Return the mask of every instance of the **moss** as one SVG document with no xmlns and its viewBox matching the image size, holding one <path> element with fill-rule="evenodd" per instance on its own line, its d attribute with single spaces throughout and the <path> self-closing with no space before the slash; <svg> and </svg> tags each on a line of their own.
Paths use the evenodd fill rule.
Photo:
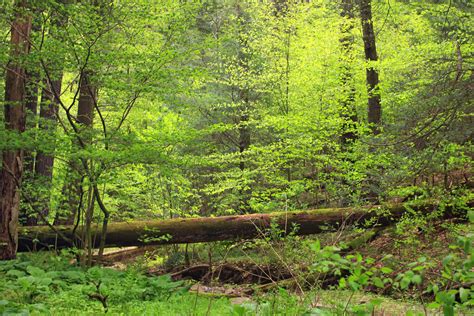
<svg viewBox="0 0 474 316">
<path fill-rule="evenodd" d="M 265 214 L 255 214 L 202 218 L 180 218 L 165 220 L 157 220 L 111 223 L 108 228 L 107 245 L 133 246 L 137 245 L 203 242 L 257 237 L 264 229 L 269 228 L 272 221 L 276 221 L 281 228 L 288 227 L 295 223 L 299 227 L 297 234 L 301 235 L 314 234 L 337 228 L 342 224 L 347 225 L 355 223 L 363 223 L 367 226 L 386 225 L 401 217 L 406 207 L 402 204 L 387 204 L 382 206 L 371 206 L 321 209 L 289 212 L 277 212 Z M 20 228 L 20 249 L 32 248 L 32 240 L 38 239 L 41 244 L 62 246 L 68 246 L 48 227 L 37 227 Z M 428 203 L 409 206 L 423 212 L 428 212 L 434 208 L 433 203 Z M 71 239 L 72 227 L 66 226 L 56 228 Z M 76 233 L 81 234 L 83 228 L 79 227 Z M 97 230 L 96 235 L 101 236 Z M 99 243 L 100 237 L 95 241 Z"/>
</svg>

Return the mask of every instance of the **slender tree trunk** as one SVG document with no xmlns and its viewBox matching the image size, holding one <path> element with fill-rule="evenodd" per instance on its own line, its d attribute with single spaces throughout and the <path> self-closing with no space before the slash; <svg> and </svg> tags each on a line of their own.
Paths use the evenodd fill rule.
<svg viewBox="0 0 474 316">
<path fill-rule="evenodd" d="M 48 72 L 44 84 L 40 106 L 40 130 L 49 136 L 54 135 L 57 124 L 57 118 L 59 106 L 59 101 L 56 96 L 61 96 L 62 74 L 62 59 L 57 60 L 49 60 L 46 71 Z M 51 147 L 45 152 L 38 149 L 35 165 L 35 179 L 38 186 L 42 189 L 39 193 L 39 205 L 42 217 L 47 218 L 50 210 L 50 202 L 54 161 L 54 156 L 55 142 L 53 137 L 53 140 L 47 144 Z M 52 11 L 52 29 L 49 35 L 55 35 L 58 28 L 64 27 L 68 18 Z M 37 224 L 37 218 L 35 224 Z"/>
<path fill-rule="evenodd" d="M 26 108 L 26 130 L 34 131 L 32 135 L 34 139 L 37 127 L 38 104 L 40 75 L 36 64 L 28 64 L 25 71 L 26 79 L 26 93 L 25 100 Z M 25 150 L 24 152 L 23 165 L 22 188 L 29 197 L 33 196 L 35 191 L 37 188 L 34 183 L 35 154 L 35 150 Z M 28 204 L 20 206 L 20 215 L 19 213 L 20 222 L 25 222 L 29 225 L 35 225 L 37 221 L 37 215 L 30 213 L 30 207 Z M 38 33 L 41 31 L 41 22 L 39 18 L 32 18 L 31 34 Z M 41 12 L 35 12 L 35 15 L 39 16 Z"/>
<path fill-rule="evenodd" d="M 35 70 L 31 71 L 26 71 L 26 103 L 25 101 L 27 111 L 26 116 L 26 129 L 36 129 L 36 118 L 38 110 L 38 90 L 39 74 Z M 24 156 L 24 169 L 25 175 L 28 174 L 33 175 L 34 171 L 34 164 L 35 160 L 34 156 L 34 152 L 30 151 L 25 151 Z"/>
<path fill-rule="evenodd" d="M 26 130 L 36 130 L 37 126 L 36 125 L 38 106 L 38 90 L 39 74 L 35 70 L 31 71 L 26 71 L 25 75 L 26 89 L 25 93 L 26 117 Z M 34 181 L 35 155 L 34 151 L 28 150 L 24 151 L 23 164 L 23 186 L 26 194 L 30 195 L 30 189 L 35 190 Z M 30 214 L 28 205 L 21 205 L 19 213 L 20 222 L 25 223 L 28 225 L 35 225 L 37 220 L 35 214 Z M 35 31 L 33 27 L 31 31 Z"/>
<path fill-rule="evenodd" d="M 81 76 L 77 117 L 76 119 L 80 126 L 81 138 L 85 143 L 90 143 L 91 139 L 91 132 L 90 128 L 92 127 L 95 101 L 97 90 L 95 86 L 90 82 L 91 72 L 86 70 L 85 70 Z M 81 176 L 77 173 L 80 173 L 82 169 L 78 161 L 71 161 L 70 163 L 69 172 L 72 179 L 66 183 L 63 191 L 67 196 L 67 203 L 66 207 L 68 211 L 64 220 L 56 216 L 55 224 L 64 224 L 69 225 L 73 223 L 79 209 L 79 204 L 82 184 L 80 180 Z"/>
<path fill-rule="evenodd" d="M 10 53 L 11 59 L 7 66 L 5 86 L 5 109 L 4 107 L 6 129 L 22 133 L 25 129 L 25 99 L 26 95 L 25 82 L 25 69 L 19 59 L 28 54 L 29 48 L 29 40 L 31 29 L 31 18 L 26 11 L 26 1 L 22 0 L 15 3 L 17 11 L 16 15 L 11 27 L 11 49 Z M 23 150 L 20 149 L 3 151 L 2 167 L 0 181 L 0 260 L 15 258 L 18 244 L 19 190 L 19 186 L 21 182 L 23 165 Z"/>
<path fill-rule="evenodd" d="M 27 109 L 26 117 L 26 129 L 31 129 L 35 130 L 37 127 L 38 101 L 39 93 L 40 74 L 37 65 L 29 63 L 26 68 L 26 111 Z M 33 151 L 24 151 L 24 180 L 29 180 L 29 178 L 33 176 L 34 172 L 35 154 Z M 41 12 L 37 9 L 34 13 L 35 17 L 32 17 L 31 34 L 39 34 L 42 30 L 42 25 Z"/>
<path fill-rule="evenodd" d="M 239 120 L 239 151 L 241 155 L 239 166 L 240 170 L 243 172 L 246 166 L 245 161 L 244 153 L 250 146 L 250 132 L 248 126 L 249 118 L 247 102 L 249 101 L 244 98 L 243 102 L 247 105 L 242 106 L 240 115 Z M 246 94 L 243 90 L 241 94 Z"/>
<path fill-rule="evenodd" d="M 355 104 L 355 88 L 353 80 L 352 65 L 353 57 L 354 53 L 353 49 L 354 39 L 351 33 L 354 28 L 354 0 L 342 0 L 341 9 L 341 16 L 343 20 L 341 26 L 342 37 L 340 40 L 343 55 L 341 77 L 341 82 L 343 90 L 342 115 L 341 115 L 344 121 L 343 126 L 343 133 L 341 137 L 341 142 L 346 145 L 357 138 L 356 131 L 355 131 L 358 120 Z"/>
<path fill-rule="evenodd" d="M 240 190 L 240 203 L 239 208 L 241 213 L 246 213 L 249 209 L 249 201 L 252 193 L 250 187 L 245 184 L 245 176 L 244 172 L 247 167 L 245 153 L 249 148 L 251 143 L 251 135 L 249 127 L 250 111 L 250 90 L 247 86 L 247 82 L 239 82 L 238 97 L 240 103 L 238 124 L 239 142 L 239 149 L 240 157 L 239 166 L 242 176 L 242 187 Z M 248 66 L 248 57 L 245 52 L 248 48 L 247 40 L 243 34 L 245 26 L 245 22 L 241 20 L 246 18 L 245 17 L 240 4 L 237 4 L 236 9 L 239 20 L 239 34 L 238 38 L 240 47 L 237 56 L 239 65 L 247 74 Z"/>
<path fill-rule="evenodd" d="M 39 150 L 37 153 L 35 167 L 35 181 L 42 189 L 39 195 L 40 210 L 44 218 L 48 216 L 50 208 L 50 193 L 52 182 L 54 159 L 54 154 L 50 152 L 49 153 Z M 61 79 L 59 78 L 46 85 L 46 88 L 43 88 L 40 112 L 40 125 L 39 127 L 43 133 L 49 133 L 54 134 L 57 122 L 58 104 L 53 92 L 54 90 L 59 96 L 61 89 Z M 39 222 L 37 216 L 32 223 L 30 219 L 31 224 L 35 225 Z M 51 145 L 54 147 L 54 144 L 48 144 Z"/>
<path fill-rule="evenodd" d="M 284 74 L 284 85 L 283 92 L 284 96 L 282 99 L 281 111 L 285 116 L 289 116 L 290 106 L 290 101 L 289 97 L 290 91 L 290 58 L 292 29 L 286 24 L 284 30 L 285 35 L 284 52 L 285 65 Z M 288 12 L 290 8 L 290 5 L 287 0 L 273 0 L 274 6 L 274 15 L 278 18 L 285 20 L 287 17 Z M 292 181 L 292 161 L 288 159 L 286 162 L 286 166 L 284 170 L 288 182 Z M 281 141 L 284 148 L 288 146 L 288 141 L 286 137 L 282 137 Z M 288 127 L 285 128 L 285 133 L 288 133 Z"/>
<path fill-rule="evenodd" d="M 366 69 L 366 80 L 368 92 L 368 122 L 373 133 L 376 135 L 380 133 L 381 116 L 382 112 L 381 107 L 381 99 L 379 87 L 379 76 L 378 72 L 372 63 L 377 61 L 378 59 L 376 48 L 376 42 L 373 24 L 372 15 L 371 0 L 360 0 L 360 14 L 361 18 L 364 47 L 366 61 L 369 63 Z"/>
</svg>

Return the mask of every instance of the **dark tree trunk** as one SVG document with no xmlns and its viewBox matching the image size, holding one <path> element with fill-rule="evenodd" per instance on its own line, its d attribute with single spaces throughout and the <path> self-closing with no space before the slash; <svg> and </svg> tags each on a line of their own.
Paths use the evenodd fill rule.
<svg viewBox="0 0 474 316">
<path fill-rule="evenodd" d="M 373 133 L 376 135 L 380 133 L 381 115 L 382 114 L 381 107 L 381 100 L 379 88 L 379 76 L 378 72 L 373 65 L 369 64 L 366 69 L 366 80 L 368 92 L 368 123 L 369 123 Z M 371 63 L 377 61 L 378 59 L 376 48 L 376 42 L 372 17 L 371 0 L 360 0 L 360 10 L 365 56 L 366 62 Z"/>
<path fill-rule="evenodd" d="M 26 108 L 26 130 L 31 130 L 35 132 L 31 134 L 36 139 L 38 105 L 40 74 L 37 65 L 29 63 L 26 68 L 25 72 L 26 84 L 25 88 L 26 90 L 25 100 Z M 32 197 L 37 188 L 34 182 L 34 171 L 36 159 L 35 158 L 36 154 L 34 150 L 24 150 L 23 164 L 22 189 L 28 197 Z M 36 214 L 31 214 L 31 207 L 26 203 L 20 203 L 20 215 L 19 213 L 20 222 L 24 223 L 25 222 L 29 225 L 35 225 L 37 221 Z M 38 33 L 41 31 L 41 19 L 39 17 L 42 12 L 35 12 L 36 18 L 32 18 L 31 34 Z"/>
<path fill-rule="evenodd" d="M 36 130 L 37 126 L 38 96 L 38 90 L 39 74 L 34 70 L 32 71 L 26 71 L 25 75 L 26 89 L 25 93 L 26 117 L 26 130 Z M 23 164 L 23 186 L 26 194 L 30 195 L 29 189 L 35 190 L 34 179 L 35 157 L 34 151 L 30 150 L 24 151 Z M 35 214 L 31 214 L 28 205 L 21 205 L 19 213 L 20 222 L 25 223 L 25 222 L 29 225 L 34 225 L 37 221 Z M 36 31 L 33 27 L 31 31 Z"/>
<path fill-rule="evenodd" d="M 239 166 L 240 170 L 244 171 L 246 166 L 245 161 L 244 153 L 250 146 L 250 132 L 248 126 L 249 119 L 248 108 L 245 104 L 240 110 L 241 114 L 239 118 L 239 151 L 241 155 Z M 248 103 L 248 99 L 243 102 Z"/>
<path fill-rule="evenodd" d="M 356 139 L 357 137 L 355 129 L 357 125 L 358 119 L 355 104 L 355 88 L 353 80 L 352 66 L 353 54 L 354 56 L 353 47 L 354 39 L 351 33 L 354 28 L 354 7 L 353 0 L 342 0 L 341 9 L 341 16 L 343 20 L 341 24 L 342 37 L 340 40 L 344 59 L 341 74 L 341 81 L 344 93 L 343 95 L 342 110 L 342 117 L 344 121 L 343 126 L 343 132 L 341 138 L 342 144 L 347 144 Z"/>
<path fill-rule="evenodd" d="M 97 91 L 96 87 L 91 82 L 91 73 L 85 70 L 81 76 L 78 109 L 76 120 L 79 125 L 82 140 L 86 143 L 90 143 L 92 135 L 90 134 L 93 121 L 94 108 Z M 80 208 L 80 198 L 83 191 L 81 188 L 82 184 L 81 180 L 83 171 L 81 165 L 78 161 L 70 161 L 70 172 L 71 178 L 65 185 L 63 191 L 67 198 L 65 207 L 68 212 L 65 218 L 56 217 L 55 224 L 64 224 L 69 225 L 73 223 Z"/>
<path fill-rule="evenodd" d="M 17 11 L 11 29 L 11 49 L 10 53 L 11 59 L 7 66 L 5 86 L 5 109 L 4 107 L 6 129 L 22 133 L 25 129 L 25 68 L 20 63 L 19 59 L 28 53 L 29 49 L 29 38 L 31 30 L 31 18 L 26 11 L 26 1 L 19 1 L 15 4 Z M 23 150 L 20 149 L 12 150 L 3 151 L 2 167 L 0 181 L 0 260 L 11 259 L 15 258 L 18 244 L 19 191 L 19 186 L 21 182 L 23 165 Z"/>
<path fill-rule="evenodd" d="M 49 143 L 52 147 L 49 152 L 39 151 L 37 153 L 35 167 L 35 181 L 42 189 L 39 195 L 40 210 L 43 218 L 47 218 L 50 207 L 49 203 L 53 172 L 54 160 L 54 156 L 52 152 L 54 144 Z M 55 97 L 55 94 L 60 96 L 61 86 L 61 78 L 54 80 L 49 84 L 46 81 L 46 87 L 43 89 L 40 112 L 40 128 L 43 133 L 47 133 L 54 134 L 57 122 L 58 102 Z M 28 220 L 28 224 L 35 225 L 38 223 L 38 217 Z"/>
<path fill-rule="evenodd" d="M 239 85 L 244 85 L 238 87 L 238 102 L 241 104 L 239 108 L 238 128 L 239 138 L 239 148 L 240 158 L 239 165 L 242 175 L 242 180 L 240 192 L 240 202 L 239 209 L 241 213 L 246 213 L 250 208 L 249 203 L 252 193 L 249 185 L 245 185 L 246 181 L 244 172 L 247 167 L 245 153 L 249 149 L 251 142 L 251 135 L 249 126 L 250 112 L 250 89 L 246 86 L 247 82 L 239 83 Z M 245 22 L 246 18 L 240 4 L 237 4 L 236 9 L 239 20 L 239 34 L 238 39 L 239 43 L 238 60 L 239 65 L 247 74 L 249 60 L 246 51 L 248 48 L 247 40 L 243 33 L 245 28 Z"/>
<path fill-rule="evenodd" d="M 38 110 L 38 90 L 39 75 L 36 71 L 32 70 L 33 71 L 26 71 L 26 92 L 25 101 L 27 113 L 26 114 L 26 129 L 36 129 L 36 118 Z M 28 174 L 32 176 L 34 172 L 34 166 L 35 160 L 33 151 L 25 151 L 24 156 L 24 171 L 26 176 Z M 35 31 L 34 29 L 31 31 Z"/>
<path fill-rule="evenodd" d="M 37 150 L 34 168 L 34 175 L 33 179 L 36 190 L 34 199 L 37 204 L 37 210 L 41 212 L 41 218 L 47 218 L 50 208 L 50 198 L 54 161 L 54 153 L 55 143 L 54 138 L 49 136 L 54 135 L 57 123 L 57 117 L 59 105 L 57 98 L 61 93 L 62 73 L 62 60 L 55 59 L 47 61 L 45 68 L 46 78 L 43 80 L 44 84 L 42 91 L 39 115 L 40 119 L 39 128 L 43 134 L 48 136 L 48 150 Z M 67 20 L 66 16 L 58 14 L 56 11 L 52 11 L 52 18 L 51 29 L 48 34 L 53 36 L 57 33 L 57 29 L 62 27 L 66 24 Z M 27 222 L 30 225 L 38 225 L 38 214 L 34 214 L 37 215 L 29 218 Z"/>
<path fill-rule="evenodd" d="M 37 127 L 38 104 L 40 76 L 38 65 L 29 63 L 26 68 L 26 111 L 27 109 L 26 118 L 26 129 L 31 129 L 35 130 Z M 34 173 L 35 153 L 32 151 L 24 151 L 24 180 L 28 181 L 32 178 Z M 42 32 L 42 20 L 40 11 L 36 10 L 34 13 L 35 17 L 32 17 L 31 33 L 34 34 Z"/>
<path fill-rule="evenodd" d="M 81 77 L 80 88 L 80 92 L 77 117 L 77 122 L 87 129 L 92 127 L 95 101 L 97 92 L 95 86 L 91 82 L 91 72 L 85 71 Z M 90 135 L 85 137 L 90 139 Z"/>
</svg>

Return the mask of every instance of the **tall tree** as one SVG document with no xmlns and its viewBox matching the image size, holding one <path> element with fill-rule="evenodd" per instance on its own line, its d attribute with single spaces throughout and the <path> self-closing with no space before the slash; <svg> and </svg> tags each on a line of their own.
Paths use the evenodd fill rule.
<svg viewBox="0 0 474 316">
<path fill-rule="evenodd" d="M 245 152 L 249 149 L 251 142 L 251 134 L 249 126 L 250 114 L 251 107 L 250 100 L 250 90 L 247 81 L 244 77 L 240 77 L 237 89 L 237 101 L 239 104 L 238 108 L 239 115 L 238 120 L 238 143 L 240 158 L 239 166 L 243 178 L 246 167 L 246 163 Z M 247 25 L 247 19 L 240 3 L 236 2 L 236 14 L 238 26 L 238 43 L 237 62 L 241 72 L 246 74 L 249 70 L 249 58 L 248 54 L 249 48 L 247 41 L 246 31 Z M 240 191 L 241 198 L 239 207 L 241 212 L 245 212 L 249 210 L 249 202 L 251 195 L 251 188 L 243 182 Z"/>
<path fill-rule="evenodd" d="M 56 59 L 48 60 L 45 71 L 47 72 L 42 92 L 40 107 L 40 123 L 39 128 L 45 133 L 49 135 L 55 133 L 59 104 L 58 96 L 61 94 L 62 76 L 62 61 L 60 57 Z M 40 185 L 45 194 L 40 193 L 39 204 L 39 210 L 45 218 L 49 213 L 50 205 L 50 195 L 53 172 L 54 160 L 54 156 L 53 152 L 55 147 L 54 137 L 52 140 L 47 151 L 38 150 L 36 157 L 35 168 L 35 179 L 38 185 Z M 51 29 L 48 35 L 54 36 L 58 29 L 64 27 L 67 19 L 65 15 L 62 15 L 54 10 L 52 13 Z M 38 218 L 36 217 L 28 221 L 29 224 L 37 224 Z"/>
<path fill-rule="evenodd" d="M 368 92 L 368 122 L 373 133 L 376 135 L 380 133 L 380 128 L 382 111 L 381 106 L 381 100 L 379 86 L 379 74 L 373 63 L 377 61 L 378 59 L 376 47 L 376 41 L 373 23 L 372 12 L 372 0 L 360 0 L 360 12 L 364 46 L 365 58 L 368 63 L 366 70 L 366 80 Z"/>
<path fill-rule="evenodd" d="M 75 144 L 81 148 L 91 141 L 91 133 L 90 128 L 92 127 L 95 101 L 97 91 L 96 87 L 91 82 L 91 72 L 85 69 L 80 76 L 79 89 L 79 97 L 76 120 L 80 133 L 77 137 L 79 142 L 83 144 Z M 55 222 L 57 224 L 72 224 L 81 206 L 82 184 L 81 178 L 84 171 L 79 162 L 74 160 L 70 160 L 69 165 L 71 175 L 77 174 L 69 181 L 68 181 L 63 189 L 63 193 L 65 193 L 67 198 L 67 203 L 66 207 L 68 211 L 64 220 L 57 216 Z M 79 178 L 77 175 L 79 172 Z"/>
<path fill-rule="evenodd" d="M 29 51 L 29 40 L 31 29 L 31 17 L 27 10 L 27 0 L 18 0 L 15 4 L 15 16 L 11 26 L 11 41 L 10 60 L 7 66 L 5 86 L 5 105 L 4 109 L 6 129 L 20 133 L 25 130 L 25 102 L 26 98 L 25 79 L 25 68 L 22 60 Z M 0 181 L 0 259 L 13 259 L 16 255 L 18 240 L 19 194 L 19 188 L 21 181 L 23 169 L 23 149 L 11 149 L 3 151 L 2 167 Z"/>
<path fill-rule="evenodd" d="M 26 122 L 25 131 L 35 131 L 31 134 L 32 136 L 36 133 L 37 123 L 38 105 L 40 75 L 36 62 L 29 62 L 26 66 L 25 74 L 26 94 L 25 98 L 26 110 Z M 24 150 L 23 167 L 23 173 L 22 188 L 29 196 L 29 191 L 35 191 L 34 179 L 35 155 L 34 150 Z M 29 205 L 25 202 L 24 205 L 20 205 L 20 212 L 19 216 L 22 223 L 26 222 L 27 225 L 35 225 L 37 221 L 37 216 L 31 213 Z M 38 9 L 32 19 L 32 24 L 30 38 L 30 55 L 31 53 L 31 47 L 35 34 L 39 34 L 42 28 L 41 13 Z"/>
<path fill-rule="evenodd" d="M 344 121 L 343 126 L 343 132 L 341 136 L 341 140 L 343 144 L 348 143 L 356 138 L 355 130 L 358 119 L 355 104 L 355 95 L 356 91 L 351 66 L 353 59 L 354 52 L 353 51 L 354 38 L 352 34 L 354 27 L 354 0 L 342 0 L 341 7 L 341 16 L 343 20 L 341 24 L 341 30 L 342 36 L 340 40 L 342 48 L 342 58 L 341 81 L 343 91 L 342 112 L 342 117 Z"/>
</svg>

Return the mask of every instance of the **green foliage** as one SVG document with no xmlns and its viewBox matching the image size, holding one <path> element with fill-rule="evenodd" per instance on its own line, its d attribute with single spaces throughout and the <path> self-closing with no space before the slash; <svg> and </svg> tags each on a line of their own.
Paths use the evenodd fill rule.
<svg viewBox="0 0 474 316">
<path fill-rule="evenodd" d="M 0 293 L 6 299 L 2 301 L 1 313 L 28 311 L 36 311 L 45 312 L 63 297 L 73 298 L 77 309 L 82 307 L 87 309 L 97 304 L 93 301 L 98 295 L 105 298 L 107 307 L 111 307 L 134 301 L 167 301 L 173 296 L 181 296 L 187 292 L 187 287 L 181 282 L 173 282 L 168 275 L 156 277 L 148 277 L 135 270 L 120 271 L 104 268 L 98 266 L 85 269 L 69 264 L 69 258 L 53 256 L 46 254 L 39 254 L 35 256 L 25 256 L 17 260 L 1 262 L 0 267 L 0 274 L 5 281 L 0 286 Z M 61 304 L 64 309 L 68 305 Z"/>
<path fill-rule="evenodd" d="M 62 77 L 62 85 L 55 98 L 58 108 L 53 119 L 43 117 L 40 110 L 28 112 L 25 133 L 10 132 L 0 117 L 0 152 L 19 149 L 25 151 L 25 171 L 21 187 L 21 221 L 45 211 L 49 223 L 75 212 L 80 224 L 84 224 L 88 210 L 94 225 L 109 215 L 113 221 L 295 210 L 320 207 L 358 205 L 383 201 L 416 203 L 427 200 L 438 201 L 438 209 L 425 217 L 407 207 L 407 213 L 396 227 L 398 246 L 420 246 L 419 235 L 434 231 L 433 221 L 453 209 L 473 219 L 472 203 L 472 74 L 472 5 L 467 1 L 372 1 L 378 60 L 367 64 L 357 10 L 342 18 L 340 3 L 328 0 L 312 1 L 269 1 L 184 1 L 156 0 L 82 1 L 34 0 L 26 10 L 34 17 L 29 54 L 16 61 L 35 77 L 26 88 L 40 91 L 33 97 L 43 110 L 52 103 L 44 100 L 52 81 Z M 426 257 L 409 264 L 397 276 L 387 257 L 382 266 L 357 254 L 344 255 L 340 246 L 309 242 L 299 254 L 301 239 L 296 236 L 297 227 L 279 228 L 273 223 L 261 240 L 245 244 L 266 254 L 264 260 L 274 262 L 286 257 L 302 262 L 310 256 L 309 269 L 313 274 L 338 276 L 336 284 L 353 292 L 370 288 L 382 292 L 388 287 L 397 295 L 412 291 L 427 292 L 449 316 L 456 308 L 472 306 L 472 236 L 464 236 L 439 266 L 442 281 L 432 282 L 428 275 L 435 263 Z M 79 309 L 94 304 L 91 313 L 119 305 L 126 312 L 147 312 L 138 305 L 148 299 L 151 308 L 162 309 L 161 301 L 180 302 L 182 285 L 164 278 L 149 278 L 131 270 L 121 272 L 95 267 L 85 270 L 66 264 L 64 258 L 54 257 L 46 264 L 22 260 L 0 263 L 0 274 L 7 281 L 0 285 L 0 312 L 43 313 L 42 301 L 61 306 L 58 312 L 66 312 L 62 299 Z M 366 66 L 371 66 L 379 72 L 383 119 L 382 134 L 373 137 L 367 124 Z M 229 307 L 227 302 L 218 302 L 233 315 L 246 315 L 261 307 L 261 314 L 279 313 L 286 307 L 300 311 L 292 296 L 282 290 L 272 298 L 255 305 Z M 0 24 L 0 64 L 5 70 L 10 63 L 9 31 L 15 12 L 14 1 L 1 1 Z M 81 80 L 86 74 L 99 93 L 94 101 L 92 126 L 77 124 Z M 337 309 L 341 313 L 363 314 L 375 310 L 377 300 L 362 304 L 348 304 Z M 55 158 L 51 176 L 40 176 L 34 169 L 41 153 Z M 171 238 L 149 230 L 142 238 L 146 241 Z M 183 257 L 178 251 L 168 257 L 168 265 L 176 265 Z M 347 143 L 341 139 L 348 131 L 357 136 Z M 205 312 L 209 306 L 198 298 L 197 309 Z M 189 313 L 191 306 L 177 307 L 175 313 Z M 384 210 L 378 209 L 369 223 L 375 223 Z M 326 314 L 323 308 L 316 308 L 311 314 Z M 5 86 L 1 82 L 0 95 L 5 95 Z"/>
<path fill-rule="evenodd" d="M 312 271 L 323 280 L 328 276 L 340 276 L 338 286 L 342 289 L 349 289 L 355 292 L 372 288 L 387 292 L 403 294 L 411 291 L 414 296 L 419 298 L 423 304 L 428 294 L 432 296 L 433 301 L 427 307 L 438 309 L 442 308 L 444 315 L 454 315 L 456 310 L 462 311 L 472 309 L 474 302 L 474 289 L 472 282 L 474 277 L 472 269 L 474 265 L 473 256 L 473 245 L 474 239 L 473 235 L 459 236 L 456 243 L 450 246 L 451 251 L 442 261 L 442 266 L 441 270 L 436 269 L 438 263 L 429 260 L 425 257 L 421 257 L 417 260 L 406 265 L 402 271 L 394 275 L 394 270 L 390 266 L 391 256 L 386 256 L 380 263 L 369 257 L 364 259 L 360 254 L 341 256 L 337 247 L 331 246 L 321 247 L 319 240 L 309 245 L 315 256 Z M 370 314 L 377 302 L 371 302 L 351 309 L 354 313 L 362 315 Z"/>
<path fill-rule="evenodd" d="M 0 124 L 0 150 L 21 148 L 33 154 L 41 152 L 55 156 L 53 179 L 36 179 L 35 172 L 27 171 L 22 185 L 24 212 L 35 216 L 39 209 L 49 206 L 49 220 L 70 211 L 72 197 L 64 190 L 70 180 L 83 178 L 83 193 L 95 182 L 113 219 L 168 217 L 278 211 L 326 206 L 342 206 L 402 198 L 419 187 L 429 193 L 432 187 L 453 190 L 469 183 L 463 180 L 469 172 L 472 150 L 467 68 L 472 64 L 472 44 L 467 40 L 470 36 L 469 4 L 433 2 L 411 4 L 401 1 L 393 3 L 374 2 L 374 21 L 379 59 L 373 66 L 380 72 L 384 122 L 383 133 L 376 138 L 369 135 L 365 122 L 367 97 L 362 39 L 357 14 L 352 18 L 341 18 L 339 5 L 331 1 L 291 2 L 279 9 L 273 1 L 189 1 L 184 3 L 165 0 L 127 0 L 113 5 L 94 6 L 87 2 L 68 2 L 52 0 L 31 2 L 39 30 L 32 31 L 32 49 L 24 62 L 29 71 L 40 74 L 35 85 L 41 90 L 48 74 L 63 78 L 58 116 L 60 124 L 29 114 L 27 130 L 21 135 L 11 133 Z M 79 78 L 83 69 L 94 69 L 90 79 L 99 90 L 93 128 L 73 129 L 78 103 Z M 12 4 L 8 3 L 2 11 L 0 28 L 6 35 L 13 13 Z M 8 60 L 7 37 L 2 37 L 0 64 L 6 65 Z M 341 135 L 349 129 L 358 135 L 350 144 L 342 144 Z M 91 172 L 83 171 L 79 159 L 87 160 Z M 347 115 L 358 116 L 352 127 L 347 124 Z M 76 142 L 79 136 L 90 141 L 83 147 Z M 350 49 L 343 48 L 342 38 L 350 38 Z M 56 24 L 60 17 L 67 18 L 63 25 Z M 94 220 L 100 221 L 102 214 L 95 214 Z M 246 138 L 249 144 L 240 144 Z"/>
</svg>

